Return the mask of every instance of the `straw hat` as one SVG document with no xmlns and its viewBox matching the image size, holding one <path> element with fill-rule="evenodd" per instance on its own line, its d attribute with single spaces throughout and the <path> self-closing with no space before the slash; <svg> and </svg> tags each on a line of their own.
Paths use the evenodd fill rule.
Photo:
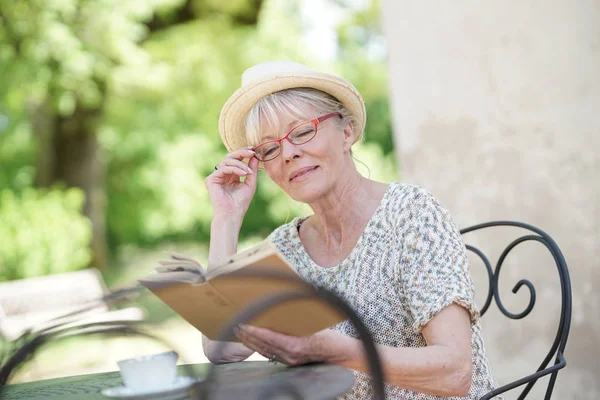
<svg viewBox="0 0 600 400">
<path fill-rule="evenodd" d="M 366 113 L 363 99 L 357 89 L 348 81 L 338 76 L 326 73 L 319 72 L 301 64 L 288 61 L 272 61 L 255 65 L 247 69 L 242 76 L 242 85 L 225 103 L 220 113 L 219 128 L 221 138 L 228 151 L 233 151 L 249 145 L 246 140 L 244 123 L 251 108 L 262 98 L 272 93 L 291 88 L 312 88 L 328 93 L 340 101 L 356 119 L 355 129 L 356 135 L 356 142 L 362 135 L 366 121 Z"/>
</svg>

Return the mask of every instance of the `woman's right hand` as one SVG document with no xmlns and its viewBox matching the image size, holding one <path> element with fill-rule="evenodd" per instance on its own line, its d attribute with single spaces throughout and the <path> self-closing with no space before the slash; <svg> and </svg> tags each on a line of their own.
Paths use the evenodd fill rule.
<svg viewBox="0 0 600 400">
<path fill-rule="evenodd" d="M 213 208 L 215 216 L 236 216 L 242 218 L 247 211 L 256 190 L 259 160 L 254 157 L 254 153 L 250 148 L 246 147 L 230 153 L 218 164 L 217 169 L 206 178 L 205 182 Z M 241 161 L 248 158 L 250 159 L 248 165 Z M 242 183 L 241 177 L 246 177 Z"/>
</svg>

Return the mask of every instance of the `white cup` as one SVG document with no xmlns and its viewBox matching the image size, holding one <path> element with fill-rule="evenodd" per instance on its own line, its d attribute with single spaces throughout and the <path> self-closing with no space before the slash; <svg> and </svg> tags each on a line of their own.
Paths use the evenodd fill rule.
<svg viewBox="0 0 600 400">
<path fill-rule="evenodd" d="M 120 374 L 126 387 L 138 392 L 149 392 L 165 388 L 172 384 L 176 378 L 177 370 L 176 366 L 178 355 L 175 351 L 174 351 L 138 357 L 119 361 Z"/>
</svg>

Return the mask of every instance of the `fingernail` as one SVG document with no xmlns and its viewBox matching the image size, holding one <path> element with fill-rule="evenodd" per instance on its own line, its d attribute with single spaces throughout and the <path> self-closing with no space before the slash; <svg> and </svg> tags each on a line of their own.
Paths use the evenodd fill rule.
<svg viewBox="0 0 600 400">
<path fill-rule="evenodd" d="M 253 171 L 249 168 L 248 167 L 248 172 L 249 174 L 253 174 Z"/>
</svg>

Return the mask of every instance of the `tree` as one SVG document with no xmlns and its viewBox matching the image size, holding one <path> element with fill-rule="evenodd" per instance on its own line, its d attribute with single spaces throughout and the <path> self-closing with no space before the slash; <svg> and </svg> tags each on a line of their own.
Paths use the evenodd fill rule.
<svg viewBox="0 0 600 400">
<path fill-rule="evenodd" d="M 97 0 L 66 0 L 59 2 L 49 2 L 42 0 L 1 0 L 0 5 L 0 35 L 2 46 L 2 63 L 25 88 L 26 117 L 37 140 L 35 178 L 36 186 L 49 187 L 59 181 L 70 187 L 81 187 L 85 194 L 84 214 L 92 221 L 93 231 L 92 249 L 95 265 L 101 268 L 107 264 L 106 224 L 106 162 L 98 134 L 105 116 L 107 100 L 113 90 L 112 81 L 117 73 L 130 69 L 150 71 L 154 66 L 143 45 L 152 36 L 186 23 L 222 16 L 230 19 L 232 24 L 255 26 L 262 4 L 261 0 L 234 1 L 223 4 L 217 1 L 167 0 L 139 1 Z"/>
</svg>

